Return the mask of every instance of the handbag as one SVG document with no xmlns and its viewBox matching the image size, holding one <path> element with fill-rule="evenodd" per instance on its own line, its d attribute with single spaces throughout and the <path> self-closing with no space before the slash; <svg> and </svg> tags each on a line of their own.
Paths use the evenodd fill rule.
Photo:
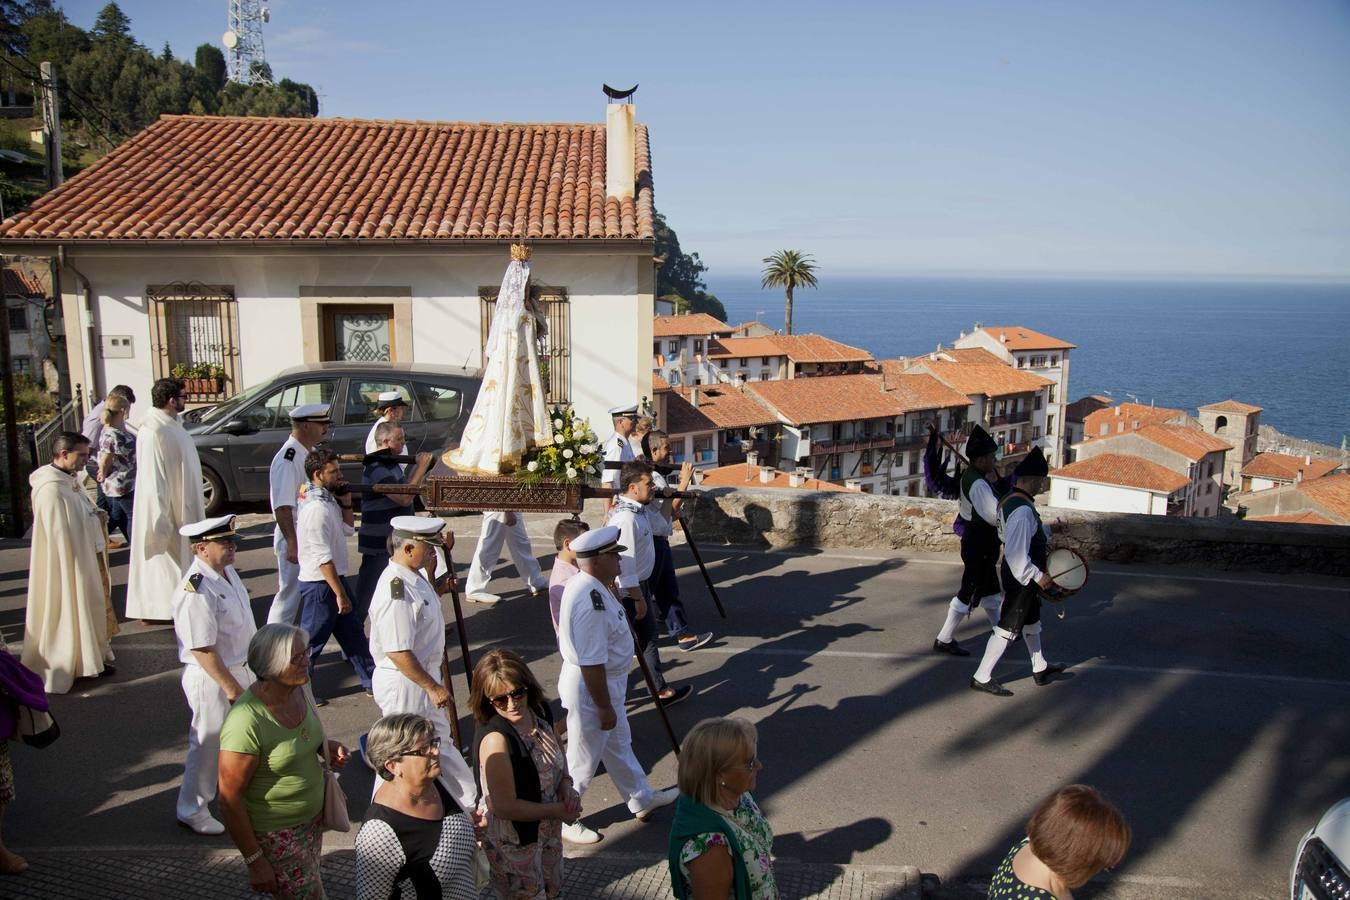
<svg viewBox="0 0 1350 900">
<path fill-rule="evenodd" d="M 346 795 L 340 784 L 338 775 L 321 756 L 321 764 L 324 775 L 324 799 L 322 817 L 322 826 L 325 831 L 349 832 L 351 827 L 348 811 Z"/>
</svg>

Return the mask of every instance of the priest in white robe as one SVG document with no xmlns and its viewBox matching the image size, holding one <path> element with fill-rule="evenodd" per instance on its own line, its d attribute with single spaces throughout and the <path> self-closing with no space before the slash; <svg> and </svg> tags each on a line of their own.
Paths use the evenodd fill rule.
<svg viewBox="0 0 1350 900">
<path fill-rule="evenodd" d="M 152 387 L 152 409 L 148 412 L 137 434 L 137 469 L 127 594 L 127 617 L 153 621 L 171 621 L 174 598 L 183 573 L 193 560 L 189 541 L 180 534 L 179 528 L 205 519 L 201 469 L 196 446 L 179 419 L 188 398 L 183 383 L 176 379 L 159 379 Z"/>
<path fill-rule="evenodd" d="M 33 525 L 26 615 L 21 662 L 42 677 L 47 693 L 67 693 L 76 678 L 97 676 L 113 670 L 105 662 L 108 634 L 103 577 L 99 562 L 105 540 L 104 520 L 77 480 L 83 474 L 90 450 L 89 440 L 77 432 L 64 432 L 55 439 L 52 464 L 38 468 L 30 476 Z"/>
</svg>

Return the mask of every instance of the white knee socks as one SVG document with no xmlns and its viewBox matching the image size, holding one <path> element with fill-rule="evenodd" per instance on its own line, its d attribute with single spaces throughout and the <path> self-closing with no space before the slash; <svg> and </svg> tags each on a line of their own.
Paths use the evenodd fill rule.
<svg viewBox="0 0 1350 900">
<path fill-rule="evenodd" d="M 1047 668 L 1048 664 L 1043 654 L 1040 632 L 1030 633 L 1024 630 L 1023 637 L 1029 651 L 1033 672 L 1041 672 Z"/>
<path fill-rule="evenodd" d="M 991 680 L 993 671 L 1003 654 L 1011 643 L 1010 639 L 1005 637 L 996 629 L 989 637 L 982 660 L 973 679 L 982 684 L 987 683 Z"/>
<path fill-rule="evenodd" d="M 988 618 L 991 628 L 997 626 L 1000 616 L 1003 598 L 1002 594 L 994 594 L 982 598 L 979 602 L 981 607 Z"/>
<path fill-rule="evenodd" d="M 970 607 L 963 603 L 958 598 L 953 598 L 950 603 L 946 619 L 936 639 L 943 643 L 948 643 L 953 640 L 955 630 L 970 612 Z"/>
</svg>

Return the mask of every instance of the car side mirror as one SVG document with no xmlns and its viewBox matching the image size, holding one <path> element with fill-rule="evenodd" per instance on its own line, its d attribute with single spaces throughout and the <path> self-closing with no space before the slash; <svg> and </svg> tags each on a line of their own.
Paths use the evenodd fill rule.
<svg viewBox="0 0 1350 900">
<path fill-rule="evenodd" d="M 254 433 L 258 430 L 246 419 L 231 419 L 222 427 L 222 431 L 231 435 L 238 436 Z"/>
</svg>

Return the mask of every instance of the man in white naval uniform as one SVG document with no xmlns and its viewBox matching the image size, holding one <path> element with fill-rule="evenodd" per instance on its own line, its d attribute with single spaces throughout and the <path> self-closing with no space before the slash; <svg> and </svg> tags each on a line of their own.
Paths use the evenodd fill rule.
<svg viewBox="0 0 1350 900">
<path fill-rule="evenodd" d="M 248 645 L 256 630 L 248 594 L 234 568 L 235 547 L 234 516 L 225 515 L 182 526 L 180 533 L 190 541 L 194 558 L 184 574 L 173 601 L 173 617 L 180 661 L 185 665 L 180 681 L 192 714 L 185 768 L 175 810 L 178 821 L 200 835 L 223 834 L 225 826 L 211 815 L 207 804 L 216 797 L 220 730 L 232 704 L 255 679 L 245 666 Z"/>
<path fill-rule="evenodd" d="M 656 809 L 676 800 L 678 787 L 654 792 L 645 772 L 634 756 L 625 705 L 630 661 L 634 652 L 634 639 L 621 604 L 610 588 L 619 572 L 619 553 L 625 549 L 618 542 L 618 528 L 605 526 L 574 537 L 571 542 L 580 572 L 571 578 L 564 589 L 559 617 L 559 647 L 563 661 L 558 684 L 560 699 L 567 712 L 567 761 L 577 792 L 583 796 L 601 761 L 630 810 L 640 820 L 644 820 Z M 563 838 L 574 843 L 596 843 L 601 836 L 579 821 L 563 825 Z"/>
<path fill-rule="evenodd" d="M 379 447 L 379 443 L 376 437 L 376 430 L 380 424 L 387 422 L 400 423 L 406 413 L 407 404 L 397 390 L 379 393 L 376 410 L 382 414 L 374 424 L 368 434 L 365 444 L 365 451 L 367 455 L 374 453 Z M 395 455 L 403 455 L 406 451 L 406 446 L 401 446 L 394 450 Z"/>
<path fill-rule="evenodd" d="M 519 574 L 528 585 L 531 596 L 536 597 L 548 589 L 548 578 L 542 574 L 536 558 L 521 514 L 508 511 L 489 511 L 482 513 L 482 526 L 478 543 L 467 575 L 465 596 L 469 601 L 489 606 L 497 605 L 501 596 L 487 591 L 493 569 L 500 557 L 504 543 Z"/>
<path fill-rule="evenodd" d="M 270 503 L 276 523 L 273 540 L 278 572 L 278 590 L 269 609 L 267 623 L 297 624 L 300 613 L 298 546 L 296 534 L 296 512 L 299 490 L 308 481 L 304 469 L 304 461 L 309 452 L 323 439 L 331 422 L 329 405 L 317 403 L 295 407 L 289 414 L 292 425 L 291 435 L 274 456 L 269 469 Z"/>
<path fill-rule="evenodd" d="M 619 470 L 622 464 L 633 461 L 636 457 L 629 439 L 635 428 L 638 418 L 638 404 L 615 407 L 609 410 L 613 423 L 613 432 L 604 441 L 601 446 L 604 467 L 601 474 L 601 485 L 607 487 L 619 489 Z"/>
<path fill-rule="evenodd" d="M 463 810 L 473 810 L 477 793 L 474 777 L 455 745 L 448 716 L 455 715 L 448 687 L 442 683 L 441 667 L 445 644 L 445 627 L 440 598 L 423 570 L 436 571 L 436 547 L 453 547 L 453 534 L 446 531 L 443 539 L 444 519 L 401 515 L 391 520 L 391 560 L 376 584 L 370 611 L 370 649 L 375 662 L 373 693 L 383 717 L 404 712 L 420 715 L 432 722 L 441 741 L 441 780 Z"/>
</svg>

